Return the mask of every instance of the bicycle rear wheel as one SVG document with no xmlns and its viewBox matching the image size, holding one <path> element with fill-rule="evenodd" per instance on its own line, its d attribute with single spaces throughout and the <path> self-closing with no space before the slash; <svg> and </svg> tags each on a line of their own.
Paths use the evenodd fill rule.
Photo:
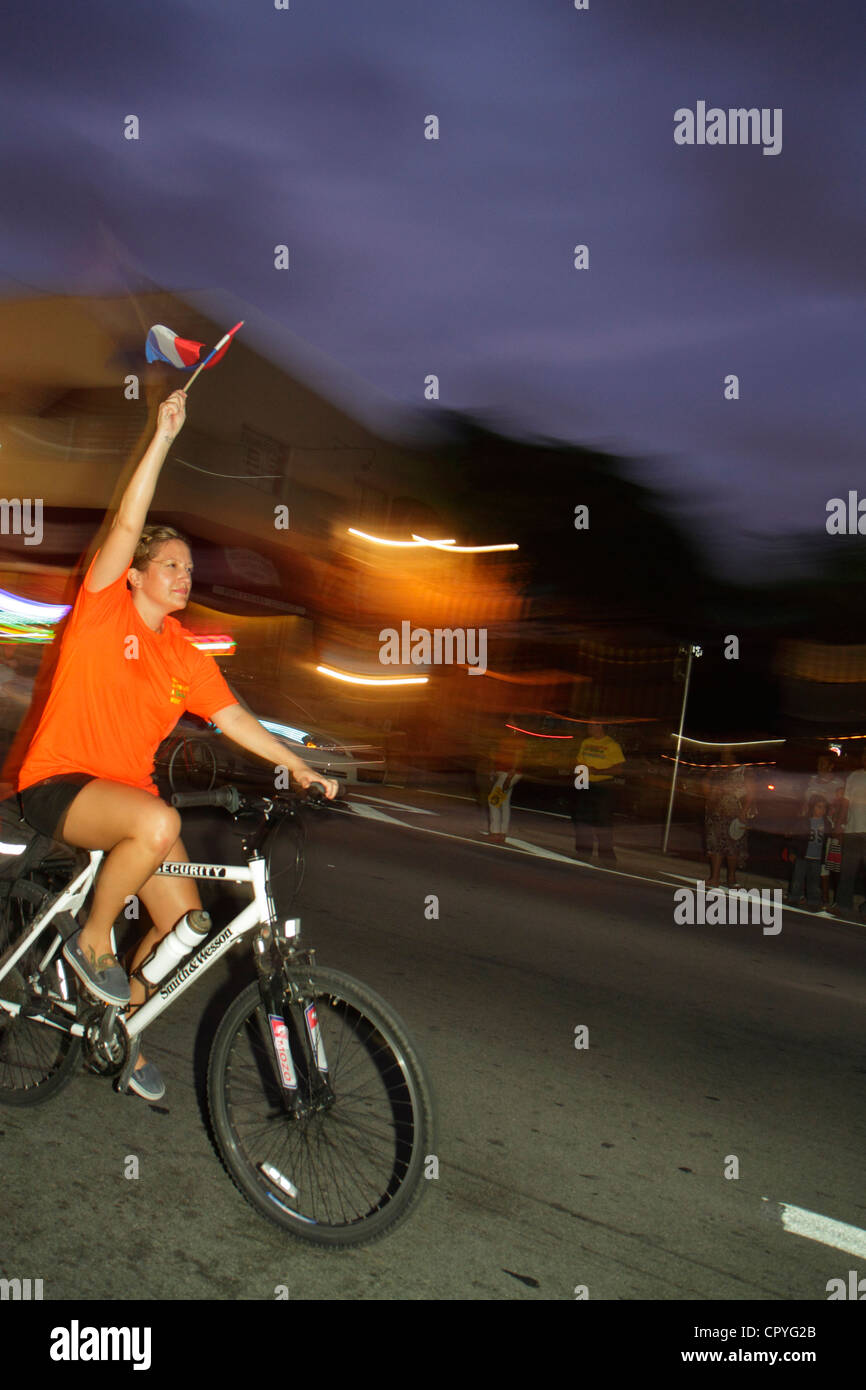
<svg viewBox="0 0 866 1390">
<path fill-rule="evenodd" d="M 81 1044 L 78 1038 L 51 1026 L 0 1010 L 0 1105 L 34 1105 L 50 1100 L 71 1081 L 80 1063 Z M 17 962 L 13 970 L 0 981 L 0 998 L 26 1006 L 37 1006 L 48 1012 L 59 995 L 58 955 L 42 974 L 38 973 L 38 964 L 51 940 L 50 927 Z M 34 881 L 22 879 L 12 884 L 0 925 L 0 960 L 9 947 L 19 942 L 50 895 L 46 889 Z"/>
<path fill-rule="evenodd" d="M 425 1160 L 435 1153 L 433 1092 L 423 1064 L 400 1019 L 378 995 L 342 973 L 314 968 L 310 976 L 335 1104 L 300 1118 L 286 1112 L 274 1072 L 268 1021 L 257 982 L 238 995 L 221 1022 L 212 1046 L 208 1077 L 209 1107 L 219 1151 L 234 1182 L 258 1212 L 294 1237 L 326 1247 L 355 1246 L 377 1240 L 404 1218 L 423 1193 Z"/>
</svg>

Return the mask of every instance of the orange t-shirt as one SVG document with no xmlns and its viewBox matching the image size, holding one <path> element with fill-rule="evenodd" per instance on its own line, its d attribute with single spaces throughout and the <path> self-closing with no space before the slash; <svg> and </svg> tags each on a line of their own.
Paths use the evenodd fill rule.
<svg viewBox="0 0 866 1390">
<path fill-rule="evenodd" d="M 17 777 L 19 791 L 50 776 L 82 771 L 159 794 L 152 780 L 155 751 L 186 709 L 208 720 L 227 706 L 238 703 L 211 655 L 194 648 L 178 620 L 166 615 L 162 633 L 154 632 L 138 615 L 124 574 L 97 593 L 85 587 L 93 567 L 92 562 L 69 618 L 48 700 Z"/>
</svg>

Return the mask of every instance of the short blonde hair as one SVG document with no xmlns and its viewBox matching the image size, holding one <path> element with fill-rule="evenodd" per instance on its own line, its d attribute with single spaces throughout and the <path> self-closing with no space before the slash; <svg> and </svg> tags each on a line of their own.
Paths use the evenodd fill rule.
<svg viewBox="0 0 866 1390">
<path fill-rule="evenodd" d="M 143 530 L 129 566 L 142 572 L 155 557 L 159 547 L 165 542 L 172 540 L 180 540 L 189 547 L 188 539 L 174 528 L 166 525 L 147 525 Z"/>
</svg>

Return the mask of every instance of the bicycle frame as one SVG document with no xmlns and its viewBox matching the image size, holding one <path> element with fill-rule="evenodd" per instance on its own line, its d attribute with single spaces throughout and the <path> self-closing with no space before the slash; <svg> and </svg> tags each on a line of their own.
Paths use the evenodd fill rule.
<svg viewBox="0 0 866 1390">
<path fill-rule="evenodd" d="M 174 861 L 164 861 L 155 872 L 159 874 L 229 882 L 251 883 L 254 898 L 213 938 L 184 960 L 157 986 L 151 999 L 137 1009 L 128 1021 L 122 1008 L 118 1010 L 118 1019 L 123 1022 L 130 1042 L 139 1037 L 151 1023 L 179 998 L 196 978 L 200 978 L 236 943 L 257 926 L 264 926 L 275 922 L 275 911 L 268 890 L 266 860 L 256 853 L 245 866 Z M 90 851 L 90 863 L 38 913 L 30 930 L 20 942 L 0 959 L 0 983 L 12 969 L 17 961 L 60 914 L 74 915 L 81 907 L 100 867 L 104 851 Z M 81 1023 L 71 1023 L 68 1028 L 57 1021 L 40 1014 L 31 1014 L 32 1019 L 82 1037 L 86 1027 Z M 39 964 L 40 971 L 46 969 L 65 938 L 59 933 Z M 284 933 L 287 938 L 299 938 L 300 921 L 296 918 L 286 921 Z M 0 1009 L 14 1016 L 20 1012 L 21 1005 L 0 999 Z"/>
<path fill-rule="evenodd" d="M 62 951 L 87 911 L 88 896 L 103 866 L 104 852 L 78 850 L 71 861 L 48 856 L 40 873 L 20 875 L 8 894 L 8 929 L 0 955 L 0 1102 L 21 1105 L 50 1099 L 82 1069 L 112 1080 L 115 1092 L 148 1095 L 141 1076 L 135 1077 L 141 1037 L 149 1026 L 236 944 L 248 939 L 258 979 L 240 981 L 211 1039 L 206 1089 L 216 1146 L 233 1181 L 257 1212 L 290 1234 L 327 1248 L 373 1240 L 405 1216 L 424 1190 L 424 1156 L 436 1150 L 432 1088 L 423 1063 L 400 1017 L 371 989 L 339 971 L 318 967 L 313 948 L 301 943 L 300 919 L 289 917 L 298 883 L 284 900 L 298 860 L 284 857 L 279 827 L 297 811 L 296 799 L 242 794 L 227 785 L 211 792 L 175 794 L 174 806 L 221 807 L 232 815 L 243 846 L 228 852 L 243 862 L 235 864 L 165 860 L 156 874 L 245 885 L 241 910 L 174 966 L 140 1007 L 99 1002 L 77 980 Z"/>
</svg>

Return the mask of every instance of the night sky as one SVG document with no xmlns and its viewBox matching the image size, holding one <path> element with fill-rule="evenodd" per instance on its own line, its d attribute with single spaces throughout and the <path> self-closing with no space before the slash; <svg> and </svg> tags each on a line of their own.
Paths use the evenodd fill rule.
<svg viewBox="0 0 866 1390">
<path fill-rule="evenodd" d="M 2 72 L 3 217 L 0 232 L 0 293 L 98 294 L 152 287 L 228 290 L 391 399 L 434 412 L 440 408 L 477 410 L 508 428 L 610 447 L 638 459 L 637 476 L 675 489 L 681 513 L 728 571 L 757 573 L 766 561 L 755 536 L 824 529 L 826 499 L 866 485 L 863 461 L 864 99 L 862 2 L 795 0 L 594 0 L 581 12 L 568 0 L 363 0 L 294 0 L 285 12 L 266 0 L 161 0 L 143 5 L 94 0 L 78 5 L 31 0 L 4 14 Z M 782 108 L 782 152 L 765 156 L 760 145 L 677 146 L 673 113 L 701 102 L 718 107 Z M 441 378 L 441 405 L 423 400 L 423 379 L 433 371 Z M 722 381 L 732 371 L 740 378 L 740 400 L 725 401 Z M 289 245 L 291 270 L 274 270 L 273 247 Z M 573 269 L 575 244 L 589 245 L 589 270 Z M 128 114 L 140 118 L 140 140 L 123 139 Z M 425 116 L 439 117 L 439 141 L 424 139 Z"/>
</svg>

